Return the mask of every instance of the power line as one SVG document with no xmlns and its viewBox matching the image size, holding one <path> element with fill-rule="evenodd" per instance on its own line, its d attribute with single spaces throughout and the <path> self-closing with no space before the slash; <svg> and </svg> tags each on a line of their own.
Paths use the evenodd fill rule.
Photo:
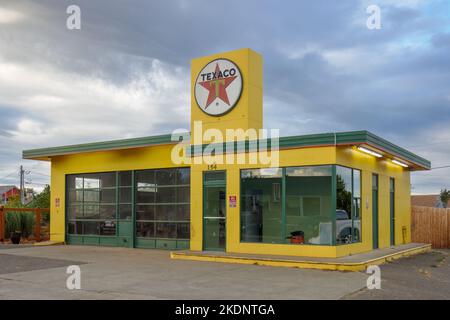
<svg viewBox="0 0 450 320">
<path fill-rule="evenodd" d="M 50 175 L 41 173 L 39 172 L 31 172 L 32 175 L 35 174 L 47 177 L 52 177 Z"/>
<path fill-rule="evenodd" d="M 12 172 L 9 174 L 8 174 L 5 176 L 1 178 L 0 179 L 1 180 L 2 180 L 12 175 L 18 173 L 14 171 Z"/>
<path fill-rule="evenodd" d="M 450 165 L 445 165 L 443 166 L 431 168 L 431 170 L 440 169 L 446 168 L 450 168 Z"/>
<path fill-rule="evenodd" d="M 50 184 L 47 183 L 43 183 L 29 182 L 25 182 L 25 184 L 30 185 L 36 185 L 45 186 Z"/>
</svg>

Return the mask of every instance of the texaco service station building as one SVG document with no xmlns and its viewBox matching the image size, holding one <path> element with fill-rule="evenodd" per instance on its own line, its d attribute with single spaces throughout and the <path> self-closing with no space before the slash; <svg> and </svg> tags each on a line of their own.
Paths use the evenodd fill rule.
<svg viewBox="0 0 450 320">
<path fill-rule="evenodd" d="M 226 135 L 226 129 L 263 129 L 263 63 L 260 55 L 249 49 L 235 51 L 194 59 L 191 66 L 191 140 L 184 139 L 184 147 L 169 134 L 139 138 L 28 150 L 23 151 L 23 158 L 51 162 L 51 240 L 69 244 L 200 251 L 274 255 L 322 257 L 339 257 L 411 242 L 410 202 L 410 171 L 430 169 L 430 162 L 367 131 L 324 133 L 283 137 L 283 127 L 278 142 L 250 139 L 232 141 Z M 277 166 L 260 159 L 261 146 L 279 146 Z M 204 134 L 208 129 L 223 134 L 225 141 L 209 140 Z M 177 147 L 191 163 L 180 163 L 173 159 Z M 211 153 L 216 161 L 201 161 L 205 151 L 211 150 L 211 141 L 216 149 Z M 239 156 L 246 160 L 229 162 L 219 160 Z M 248 161 L 256 156 L 257 162 Z"/>
</svg>

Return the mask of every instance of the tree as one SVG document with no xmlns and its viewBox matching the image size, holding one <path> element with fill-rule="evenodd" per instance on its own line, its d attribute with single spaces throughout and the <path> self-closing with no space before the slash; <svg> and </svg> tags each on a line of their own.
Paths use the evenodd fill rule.
<svg viewBox="0 0 450 320">
<path fill-rule="evenodd" d="M 10 197 L 9 197 L 7 202 L 5 206 L 5 207 L 18 208 L 22 208 L 23 206 L 21 202 L 21 200 L 20 195 L 15 195 Z"/>
<path fill-rule="evenodd" d="M 447 208 L 447 204 L 450 199 L 450 190 L 444 189 L 442 189 L 439 197 L 442 204 L 444 208 Z"/>
<path fill-rule="evenodd" d="M 41 193 L 34 195 L 33 199 L 29 204 L 28 206 L 34 208 L 49 208 L 50 206 L 50 186 L 48 185 L 47 184 Z"/>
<path fill-rule="evenodd" d="M 337 201 L 336 206 L 337 204 L 337 209 L 341 209 L 346 211 L 348 215 L 348 218 L 351 219 L 351 207 L 352 195 L 351 191 L 346 190 L 347 187 L 343 178 L 339 174 L 335 177 L 337 177 L 336 184 L 337 191 L 336 195 Z"/>
</svg>

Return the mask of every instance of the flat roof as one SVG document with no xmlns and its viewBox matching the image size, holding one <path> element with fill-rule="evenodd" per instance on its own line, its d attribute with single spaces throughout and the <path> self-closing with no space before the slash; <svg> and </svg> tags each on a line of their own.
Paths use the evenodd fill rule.
<svg viewBox="0 0 450 320">
<path fill-rule="evenodd" d="M 313 134 L 284 137 L 279 137 L 279 148 L 284 149 L 327 146 L 343 146 L 366 145 L 394 158 L 405 161 L 409 164 L 412 170 L 427 170 L 431 168 L 431 162 L 374 134 L 367 131 L 352 131 L 348 132 Z M 153 136 L 89 143 L 46 148 L 23 150 L 23 159 L 46 160 L 51 160 L 52 157 L 79 153 L 138 148 L 158 145 L 177 144 L 179 141 L 172 141 L 172 135 L 170 134 Z M 250 142 L 246 141 L 246 151 L 252 151 Z"/>
</svg>

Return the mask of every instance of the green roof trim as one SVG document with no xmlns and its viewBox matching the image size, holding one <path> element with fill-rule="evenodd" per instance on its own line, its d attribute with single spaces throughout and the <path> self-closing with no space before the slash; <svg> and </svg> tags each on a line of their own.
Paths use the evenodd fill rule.
<svg viewBox="0 0 450 320">
<path fill-rule="evenodd" d="M 304 147 L 324 146 L 345 145 L 350 145 L 367 144 L 399 158 L 406 160 L 426 169 L 431 169 L 431 162 L 409 151 L 398 146 L 367 131 L 353 131 L 351 132 L 329 133 L 282 137 L 279 138 L 279 148 L 284 149 Z M 250 152 L 258 150 L 258 145 L 263 144 L 270 148 L 272 141 L 263 139 L 258 142 L 252 141 L 245 141 L 245 145 L 241 142 L 240 151 Z M 238 150 L 238 142 L 228 142 L 220 144 L 213 144 L 209 147 L 216 147 L 226 153 L 226 150 Z M 189 154 L 195 156 L 200 154 L 209 144 L 203 144 L 201 149 L 199 146 L 191 146 Z M 220 154 L 220 152 L 215 153 Z"/>
<path fill-rule="evenodd" d="M 417 155 L 367 131 L 352 131 L 350 132 L 328 133 L 283 137 L 279 138 L 279 149 L 321 146 L 346 145 L 366 144 L 397 157 L 408 161 L 426 169 L 431 169 L 431 162 Z M 126 139 L 109 141 L 48 148 L 25 150 L 23 152 L 23 159 L 44 158 L 48 158 L 55 156 L 78 153 L 144 147 L 165 144 L 176 144 L 178 141 L 172 141 L 172 134 L 162 135 L 138 138 Z M 271 144 L 270 140 L 252 141 L 245 141 L 243 151 L 247 152 L 257 150 L 258 146 L 266 144 L 267 148 L 271 148 Z M 238 142 L 229 142 L 210 145 L 213 147 L 223 148 L 225 153 L 227 149 L 237 151 L 238 149 Z M 194 145 L 188 148 L 188 154 L 197 155 L 205 149 L 207 144 L 202 145 Z M 189 139 L 186 135 L 184 139 Z"/>
<path fill-rule="evenodd" d="M 77 153 L 112 150 L 121 149 L 134 148 L 165 144 L 174 144 L 178 142 L 171 140 L 171 134 L 164 135 L 161 135 L 137 138 L 125 139 L 109 141 L 80 144 L 65 146 L 46 148 L 23 150 L 23 159 L 29 159 L 41 157 L 48 157 L 64 155 Z"/>
</svg>

